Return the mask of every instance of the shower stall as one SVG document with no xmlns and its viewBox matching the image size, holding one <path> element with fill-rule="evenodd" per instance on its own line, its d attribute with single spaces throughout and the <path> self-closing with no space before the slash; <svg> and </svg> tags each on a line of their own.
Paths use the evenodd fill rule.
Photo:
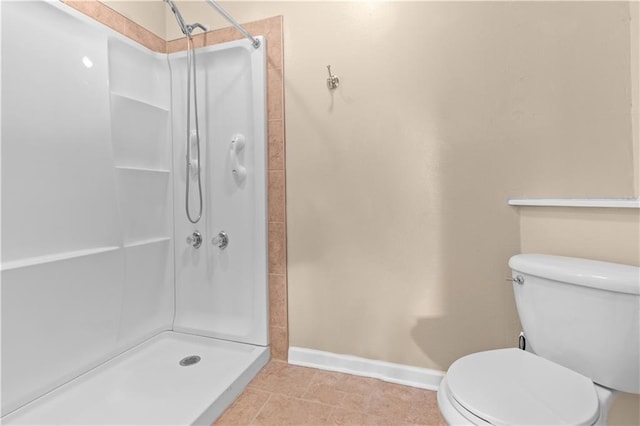
<svg viewBox="0 0 640 426">
<path fill-rule="evenodd" d="M 187 53 L 156 54 L 59 2 L 23 1 L 2 3 L 2 193 L 1 314 L 2 424 L 210 424 L 235 398 L 269 359 L 266 191 L 266 48 L 264 38 L 236 41 L 198 49 L 196 67 L 200 149 L 195 157 L 196 138 L 187 133 Z M 199 172 L 203 191 L 201 219 L 195 223 L 187 219 L 185 208 L 187 181 L 194 186 Z"/>
</svg>

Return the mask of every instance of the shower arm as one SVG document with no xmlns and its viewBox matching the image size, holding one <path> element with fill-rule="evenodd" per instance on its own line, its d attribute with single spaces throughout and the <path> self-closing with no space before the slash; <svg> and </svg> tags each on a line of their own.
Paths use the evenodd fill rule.
<svg viewBox="0 0 640 426">
<path fill-rule="evenodd" d="M 192 24 L 187 24 L 187 29 L 189 32 L 190 34 L 195 28 L 199 28 L 204 32 L 206 32 L 210 30 L 205 26 L 199 23 L 194 23 Z"/>
<path fill-rule="evenodd" d="M 260 47 L 260 41 L 256 38 L 249 32 L 239 23 L 225 10 L 218 4 L 213 0 L 204 0 L 212 7 L 249 40 L 251 41 L 252 46 L 256 49 Z M 170 1 L 166 0 L 164 1 Z"/>
</svg>

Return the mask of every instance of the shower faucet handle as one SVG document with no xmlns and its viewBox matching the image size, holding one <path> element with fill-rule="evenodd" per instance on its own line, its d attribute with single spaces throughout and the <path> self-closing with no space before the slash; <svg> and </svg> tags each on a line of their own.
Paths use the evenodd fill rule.
<svg viewBox="0 0 640 426">
<path fill-rule="evenodd" d="M 227 232 L 221 231 L 217 236 L 212 239 L 212 244 L 220 248 L 220 249 L 224 249 L 228 246 L 229 240 Z"/>
<path fill-rule="evenodd" d="M 200 232 L 198 231 L 194 231 L 191 235 L 187 236 L 186 240 L 187 244 L 192 246 L 197 249 L 201 246 L 202 242 L 202 236 Z"/>
</svg>

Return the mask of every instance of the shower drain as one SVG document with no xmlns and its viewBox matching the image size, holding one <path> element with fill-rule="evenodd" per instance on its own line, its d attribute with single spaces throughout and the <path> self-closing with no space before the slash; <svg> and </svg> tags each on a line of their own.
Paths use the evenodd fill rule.
<svg viewBox="0 0 640 426">
<path fill-rule="evenodd" d="M 196 355 L 191 355 L 193 356 L 188 356 L 180 360 L 179 364 L 182 366 L 190 366 L 197 363 L 201 360 L 201 357 Z"/>
</svg>

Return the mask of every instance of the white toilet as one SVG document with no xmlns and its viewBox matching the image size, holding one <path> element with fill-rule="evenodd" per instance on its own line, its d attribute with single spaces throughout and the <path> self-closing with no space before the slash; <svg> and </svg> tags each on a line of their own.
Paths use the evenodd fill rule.
<svg viewBox="0 0 640 426">
<path fill-rule="evenodd" d="M 526 339 L 526 349 L 504 349 L 475 353 L 459 359 L 452 364 L 438 390 L 438 405 L 448 424 L 537 425 L 605 425 L 608 410 L 617 391 L 640 393 L 640 267 L 564 257 L 534 254 L 520 254 L 512 257 L 509 262 L 514 278 L 513 287 L 516 304 Z"/>
</svg>

